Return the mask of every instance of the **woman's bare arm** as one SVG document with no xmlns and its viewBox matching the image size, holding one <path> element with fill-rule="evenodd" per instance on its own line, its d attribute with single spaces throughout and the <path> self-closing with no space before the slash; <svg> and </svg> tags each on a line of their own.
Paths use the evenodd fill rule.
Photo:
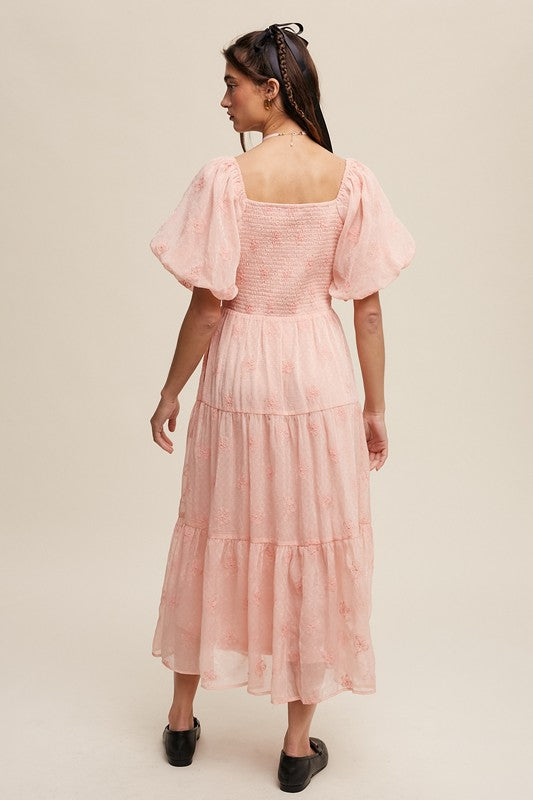
<svg viewBox="0 0 533 800">
<path fill-rule="evenodd" d="M 376 292 L 360 300 L 354 300 L 354 323 L 357 349 L 361 370 L 365 394 L 364 411 L 371 413 L 385 413 L 384 384 L 384 365 L 385 361 L 383 328 L 379 292 Z"/>
<path fill-rule="evenodd" d="M 173 453 L 173 443 L 164 430 L 164 425 L 168 421 L 168 431 L 175 431 L 176 421 L 180 406 L 178 395 L 193 373 L 208 347 L 221 315 L 220 301 L 207 289 L 194 287 L 191 301 L 181 326 L 175 351 L 166 382 L 161 392 L 161 398 L 155 411 L 150 420 L 153 441 L 168 453 Z"/>
<path fill-rule="evenodd" d="M 208 347 L 213 334 L 218 324 L 221 313 L 220 301 L 207 289 L 194 287 L 191 301 L 182 323 L 179 333 L 176 348 L 166 381 L 161 392 L 161 397 L 170 400 L 175 400 L 193 373 Z"/>
</svg>

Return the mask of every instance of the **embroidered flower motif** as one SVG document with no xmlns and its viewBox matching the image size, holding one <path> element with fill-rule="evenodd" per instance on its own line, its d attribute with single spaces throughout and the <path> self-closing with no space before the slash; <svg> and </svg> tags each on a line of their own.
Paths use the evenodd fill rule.
<svg viewBox="0 0 533 800">
<path fill-rule="evenodd" d="M 359 635 L 355 635 L 353 638 L 353 645 L 356 651 L 356 652 L 365 651 L 369 649 L 369 645 L 368 641 Z"/>
<path fill-rule="evenodd" d="M 237 488 L 242 489 L 247 488 L 249 485 L 249 479 L 243 474 L 241 474 L 236 483 Z"/>
<path fill-rule="evenodd" d="M 206 682 L 212 682 L 216 680 L 218 676 L 217 675 L 214 670 L 210 670 L 203 672 L 201 675 L 202 679 Z"/>
<path fill-rule="evenodd" d="M 210 609 L 214 610 L 218 604 L 218 597 L 215 595 L 209 598 L 207 602 L 208 606 Z"/>
<path fill-rule="evenodd" d="M 349 536 L 353 533 L 357 526 L 355 524 L 353 520 L 349 519 L 344 519 L 342 523 L 342 528 L 345 533 Z"/>
<path fill-rule="evenodd" d="M 262 676 L 267 668 L 266 664 L 262 658 L 260 658 L 256 661 L 255 666 L 255 673 L 260 676 Z"/>
<path fill-rule="evenodd" d="M 328 451 L 328 455 L 332 462 L 337 464 L 339 460 L 337 451 L 329 447 Z"/>
<path fill-rule="evenodd" d="M 344 600 L 341 600 L 338 605 L 338 609 L 340 614 L 343 616 L 347 616 L 350 612 L 351 611 L 350 607 L 346 604 Z"/>
<path fill-rule="evenodd" d="M 306 391 L 306 395 L 307 399 L 311 402 L 316 400 L 320 396 L 320 391 L 319 387 L 314 384 L 307 387 Z"/>
<path fill-rule="evenodd" d="M 232 394 L 228 393 L 223 395 L 223 403 L 226 408 L 232 408 L 233 406 L 233 398 Z"/>
<path fill-rule="evenodd" d="M 320 430 L 320 427 L 316 421 L 310 419 L 307 423 L 307 428 L 309 431 L 313 436 L 317 436 Z"/>
<path fill-rule="evenodd" d="M 220 436 L 218 442 L 218 446 L 219 450 L 228 450 L 229 446 L 228 439 L 228 437 Z"/>
<path fill-rule="evenodd" d="M 344 674 L 341 678 L 341 682 L 342 686 L 346 689 L 353 689 L 353 683 L 351 678 L 346 674 Z"/>
<path fill-rule="evenodd" d="M 201 174 L 193 183 L 192 187 L 193 191 L 197 193 L 201 192 L 204 188 L 206 184 L 206 178 L 204 174 Z"/>
<path fill-rule="evenodd" d="M 286 373 L 290 373 L 293 371 L 294 367 L 294 362 L 290 360 L 283 360 L 282 363 L 282 372 Z"/>
<path fill-rule="evenodd" d="M 322 495 L 321 498 L 321 503 L 324 507 L 328 508 L 332 506 L 333 503 L 333 499 L 331 495 Z"/>
<path fill-rule="evenodd" d="M 279 407 L 279 400 L 277 395 L 272 395 L 267 398 L 266 403 L 266 407 L 268 411 L 274 411 L 278 409 Z"/>
</svg>

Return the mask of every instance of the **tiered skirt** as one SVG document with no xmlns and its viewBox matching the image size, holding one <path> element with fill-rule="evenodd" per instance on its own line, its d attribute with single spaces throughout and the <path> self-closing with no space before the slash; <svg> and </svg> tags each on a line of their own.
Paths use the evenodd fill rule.
<svg viewBox="0 0 533 800">
<path fill-rule="evenodd" d="M 345 690 L 361 694 L 375 693 L 375 665 L 370 629 L 373 541 L 369 489 L 369 458 L 360 403 L 356 391 L 352 361 L 339 318 L 334 311 L 283 318 L 237 312 L 226 308 L 203 361 L 197 397 L 188 424 L 179 509 L 169 548 L 152 651 L 170 670 L 200 675 L 200 685 L 207 690 L 245 686 L 250 694 L 269 694 L 273 704 L 298 700 L 314 704 Z"/>
</svg>

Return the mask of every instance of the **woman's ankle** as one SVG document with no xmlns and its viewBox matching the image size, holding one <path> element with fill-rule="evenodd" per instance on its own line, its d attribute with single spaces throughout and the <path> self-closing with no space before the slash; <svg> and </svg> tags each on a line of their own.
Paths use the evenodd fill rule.
<svg viewBox="0 0 533 800">
<path fill-rule="evenodd" d="M 188 730 L 194 727 L 193 711 L 174 710 L 172 708 L 169 712 L 168 717 L 169 726 L 171 730 Z"/>
</svg>

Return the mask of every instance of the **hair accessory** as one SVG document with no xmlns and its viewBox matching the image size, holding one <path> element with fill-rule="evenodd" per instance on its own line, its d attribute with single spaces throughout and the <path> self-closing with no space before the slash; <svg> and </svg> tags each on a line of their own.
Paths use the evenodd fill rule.
<svg viewBox="0 0 533 800">
<path fill-rule="evenodd" d="M 287 103 L 289 102 L 279 64 L 275 35 L 275 30 L 280 31 L 288 48 L 289 48 L 312 92 L 314 109 L 322 132 L 327 149 L 333 152 L 329 134 L 316 94 L 312 89 L 313 84 L 306 64 L 293 41 L 286 34 L 286 30 L 299 37 L 307 47 L 309 42 L 300 35 L 304 29 L 302 23 L 269 24 L 253 47 L 257 51 L 264 49 L 273 72 L 280 84 L 280 89 Z M 294 32 L 291 28 L 294 24 L 299 30 Z"/>
</svg>

